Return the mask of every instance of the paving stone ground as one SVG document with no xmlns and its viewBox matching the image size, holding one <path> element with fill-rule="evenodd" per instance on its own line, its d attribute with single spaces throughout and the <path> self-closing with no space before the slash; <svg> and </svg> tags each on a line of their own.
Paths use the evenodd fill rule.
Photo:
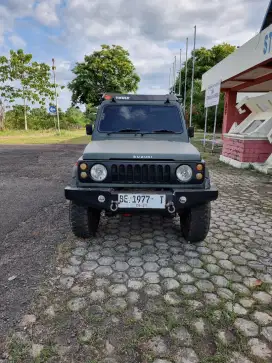
<svg viewBox="0 0 272 363">
<path fill-rule="evenodd" d="M 79 240 L 70 235 L 57 259 L 56 274 L 41 291 L 36 303 L 15 332 L 3 357 L 17 357 L 16 362 L 134 363 L 138 362 L 167 363 L 272 363 L 272 215 L 271 194 L 268 178 L 264 179 L 264 189 L 256 186 L 259 175 L 234 171 L 229 168 L 213 169 L 212 176 L 220 191 L 220 198 L 213 204 L 211 230 L 206 240 L 198 244 L 188 244 L 181 237 L 178 219 L 169 220 L 154 216 L 103 218 L 97 236 L 91 241 Z"/>
</svg>

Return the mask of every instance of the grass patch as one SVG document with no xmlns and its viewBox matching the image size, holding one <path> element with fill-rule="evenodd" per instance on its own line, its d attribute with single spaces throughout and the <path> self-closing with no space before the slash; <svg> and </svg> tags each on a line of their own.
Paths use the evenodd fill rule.
<svg viewBox="0 0 272 363">
<path fill-rule="evenodd" d="M 125 327 L 130 329 L 130 333 L 126 328 L 125 330 L 127 334 L 128 339 L 124 343 L 120 350 L 120 354 L 128 354 L 133 355 L 136 351 L 140 350 L 142 356 L 143 352 L 141 348 L 143 343 L 154 337 L 158 335 L 165 335 L 167 332 L 167 328 L 165 324 L 166 323 L 162 324 L 158 327 L 151 318 L 149 318 L 141 322 L 133 322 L 130 326 L 128 323 Z M 151 355 L 150 351 L 148 354 Z M 145 357 L 148 361 L 147 357 Z"/>
<path fill-rule="evenodd" d="M 85 134 L 85 129 L 81 129 L 77 130 L 63 130 L 59 133 L 54 130 L 31 130 L 27 131 L 21 130 L 16 130 L 0 131 L 0 144 L 6 144 L 4 145 L 13 144 L 49 144 L 56 144 L 60 143 L 75 144 L 86 144 L 90 141 L 90 137 Z"/>
<path fill-rule="evenodd" d="M 41 352 L 40 356 L 35 358 L 33 361 L 33 363 L 44 363 L 48 362 L 51 358 L 58 356 L 57 355 L 55 348 L 53 345 L 47 345 L 49 346 L 45 346 Z"/>
<path fill-rule="evenodd" d="M 9 360 L 10 363 L 17 363 L 22 362 L 29 357 L 28 356 L 28 355 L 30 347 L 29 345 L 23 342 L 17 341 L 16 342 L 13 338 L 8 344 Z"/>
<path fill-rule="evenodd" d="M 165 334 L 166 331 L 165 326 L 160 327 L 160 328 L 155 325 L 150 319 L 149 319 L 139 325 L 139 328 L 136 333 L 136 338 L 138 341 L 144 339 L 149 339 L 157 335 Z"/>
<path fill-rule="evenodd" d="M 271 284 L 269 283 L 263 282 L 259 285 L 257 285 L 251 288 L 250 290 L 253 292 L 260 291 L 269 293 L 271 288 Z"/>
<path fill-rule="evenodd" d="M 170 331 L 180 326 L 180 319 L 176 318 L 178 317 L 174 315 L 174 314 L 170 312 L 169 314 L 167 311 L 166 316 L 167 326 L 167 330 Z"/>
<path fill-rule="evenodd" d="M 91 140 L 90 136 L 85 135 L 85 136 L 78 137 L 69 139 L 62 142 L 62 143 L 67 144 L 81 144 L 85 145 L 89 143 Z"/>
<path fill-rule="evenodd" d="M 228 354 L 226 355 L 219 352 L 218 351 L 215 355 L 207 357 L 203 357 L 205 358 L 201 359 L 201 363 L 227 363 L 229 356 Z"/>
<path fill-rule="evenodd" d="M 134 318 L 131 317 L 129 318 L 124 321 L 124 327 L 127 328 L 134 326 L 134 325 L 138 324 L 139 321 Z"/>
<path fill-rule="evenodd" d="M 102 322 L 105 318 L 105 316 L 97 314 L 93 314 L 86 312 L 85 316 L 84 317 L 89 324 L 93 324 Z"/>
</svg>

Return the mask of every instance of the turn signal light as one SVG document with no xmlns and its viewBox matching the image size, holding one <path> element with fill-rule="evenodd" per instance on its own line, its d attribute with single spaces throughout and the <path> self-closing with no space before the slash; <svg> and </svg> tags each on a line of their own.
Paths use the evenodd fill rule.
<svg viewBox="0 0 272 363">
<path fill-rule="evenodd" d="M 196 179 L 198 180 L 202 180 L 203 178 L 203 174 L 199 173 L 196 174 Z"/>
<path fill-rule="evenodd" d="M 112 96 L 107 94 L 106 94 L 103 96 L 104 100 L 111 100 L 112 98 Z"/>
<path fill-rule="evenodd" d="M 86 172 L 81 172 L 80 175 L 82 179 L 86 179 L 88 176 Z"/>
<path fill-rule="evenodd" d="M 202 164 L 198 164 L 196 167 L 197 171 L 203 171 L 203 165 Z"/>
<path fill-rule="evenodd" d="M 81 165 L 80 163 L 80 168 L 82 171 L 87 170 L 88 167 L 87 164 L 83 163 Z"/>
</svg>

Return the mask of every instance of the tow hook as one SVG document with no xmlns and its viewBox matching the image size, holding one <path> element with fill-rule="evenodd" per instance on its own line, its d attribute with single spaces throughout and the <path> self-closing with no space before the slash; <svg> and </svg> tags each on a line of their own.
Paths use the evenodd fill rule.
<svg viewBox="0 0 272 363">
<path fill-rule="evenodd" d="M 176 210 L 173 202 L 170 202 L 166 204 L 167 209 L 170 214 L 174 214 Z"/>
<path fill-rule="evenodd" d="M 116 212 L 118 210 L 118 206 L 119 202 L 117 201 L 111 201 L 110 209 L 112 212 Z"/>
</svg>

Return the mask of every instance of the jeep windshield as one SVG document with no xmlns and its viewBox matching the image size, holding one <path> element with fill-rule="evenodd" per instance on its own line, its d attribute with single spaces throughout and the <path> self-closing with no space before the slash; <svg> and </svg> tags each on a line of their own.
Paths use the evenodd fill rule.
<svg viewBox="0 0 272 363">
<path fill-rule="evenodd" d="M 156 133 L 182 133 L 183 131 L 181 115 L 178 108 L 176 106 L 162 105 L 125 105 L 108 105 L 104 107 L 100 119 L 98 129 L 100 132 L 104 132 L 109 134 L 114 133 L 139 133 L 143 134 Z"/>
</svg>

